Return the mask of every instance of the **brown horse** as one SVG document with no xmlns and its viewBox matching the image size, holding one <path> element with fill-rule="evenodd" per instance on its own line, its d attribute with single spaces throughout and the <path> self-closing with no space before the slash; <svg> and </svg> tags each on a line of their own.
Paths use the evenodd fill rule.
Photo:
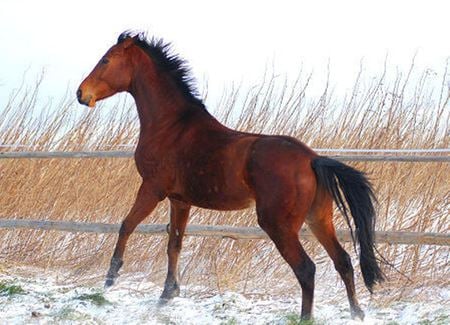
<svg viewBox="0 0 450 325">
<path fill-rule="evenodd" d="M 125 32 L 119 36 L 117 44 L 111 47 L 80 86 L 77 92 L 78 101 L 93 108 L 98 101 L 123 91 L 129 92 L 135 99 L 141 126 L 139 139 L 135 154 L 136 166 L 143 180 L 133 206 L 123 222 L 104 286 L 108 287 L 113 284 L 123 263 L 123 255 L 128 238 L 134 230 L 154 209 L 158 203 L 168 197 L 171 206 L 168 251 L 168 273 L 161 299 L 167 300 L 179 295 L 178 259 L 191 206 L 220 210 L 234 210 L 247 208 L 255 201 L 259 224 L 272 240 L 283 257 L 292 269 L 302 288 L 302 319 L 311 318 L 313 304 L 315 265 L 304 250 L 298 238 L 299 231 L 305 221 L 326 250 L 345 284 L 352 316 L 361 318 L 365 316 L 356 299 L 353 270 L 350 257 L 337 240 L 332 219 L 334 198 L 349 224 L 349 209 L 355 223 L 357 240 L 360 248 L 360 264 L 365 284 L 371 292 L 374 284 L 384 279 L 375 257 L 373 239 L 375 218 L 372 188 L 364 174 L 338 161 L 320 156 L 304 144 L 291 137 L 243 133 L 226 127 L 210 115 L 194 90 L 188 68 L 180 58 L 169 53 L 169 46 L 161 40 L 147 40 L 145 34 L 132 34 Z"/>
</svg>

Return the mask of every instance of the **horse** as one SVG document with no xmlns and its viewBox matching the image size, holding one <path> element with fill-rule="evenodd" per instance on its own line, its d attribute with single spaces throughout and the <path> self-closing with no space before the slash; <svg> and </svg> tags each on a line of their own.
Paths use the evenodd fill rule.
<svg viewBox="0 0 450 325">
<path fill-rule="evenodd" d="M 315 265 L 303 248 L 299 240 L 299 231 L 305 222 L 333 261 L 335 268 L 344 282 L 350 306 L 351 316 L 363 319 L 364 314 L 355 295 L 354 272 L 350 257 L 337 240 L 332 218 L 334 200 L 352 231 L 349 214 L 355 223 L 354 239 L 359 245 L 360 267 L 365 285 L 371 293 L 375 284 L 383 281 L 384 277 L 374 252 L 375 197 L 372 185 L 364 173 L 336 160 L 319 155 L 302 142 L 289 136 L 245 133 L 225 127 L 209 113 L 197 92 L 187 63 L 172 51 L 170 44 L 159 38 L 148 39 L 146 33 L 125 31 L 119 36 L 116 44 L 110 48 L 80 85 L 76 93 L 79 103 L 93 108 L 97 102 L 120 92 L 128 92 L 135 100 L 140 123 L 139 138 L 134 156 L 137 169 L 142 179 L 134 204 L 121 225 L 118 238 L 106 277 L 105 288 L 112 286 L 119 275 L 127 242 L 134 230 L 154 209 L 159 202 L 167 198 L 170 202 L 170 214 L 167 275 L 160 301 L 168 301 L 180 294 L 178 260 L 191 206 L 217 210 L 236 210 L 255 205 L 258 224 L 268 235 L 297 278 L 302 290 L 301 318 L 306 320 L 312 317 L 314 289 Z"/>
</svg>

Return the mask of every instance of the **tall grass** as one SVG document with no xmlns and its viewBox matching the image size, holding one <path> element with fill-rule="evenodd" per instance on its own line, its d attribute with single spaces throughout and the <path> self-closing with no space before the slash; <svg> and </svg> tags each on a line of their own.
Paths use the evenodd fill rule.
<svg viewBox="0 0 450 325">
<path fill-rule="evenodd" d="M 449 148 L 449 81 L 446 69 L 441 77 L 426 71 L 411 83 L 411 74 L 398 73 L 388 81 L 384 72 L 380 77 L 368 80 L 362 73 L 357 77 L 352 92 L 344 98 L 336 98 L 327 82 L 320 97 L 307 96 L 311 76 L 300 75 L 295 83 L 288 83 L 268 73 L 260 85 L 248 90 L 237 88 L 226 91 L 215 107 L 209 109 L 225 125 L 247 132 L 291 135 L 316 148 Z M 0 218 L 27 218 L 119 223 L 131 207 L 140 181 L 132 159 L 34 159 L 0 160 Z M 61 150 L 65 151 L 90 150 L 132 149 L 137 141 L 139 127 L 134 104 L 123 96 L 89 111 L 76 103 L 71 93 L 67 93 L 57 104 L 37 106 L 40 79 L 32 89 L 18 89 L 0 113 L 0 143 L 6 145 L 1 150 Z M 186 237 L 181 262 L 183 284 L 204 285 L 209 291 L 231 289 L 247 293 L 298 293 L 298 287 L 291 272 L 270 241 Z M 379 198 L 377 230 L 429 231 L 449 232 L 449 165 L 445 163 L 401 163 L 378 162 L 351 164 L 369 173 Z M 0 264 L 17 270 L 17 266 L 30 265 L 49 271 L 58 270 L 66 272 L 65 280 L 77 283 L 97 281 L 104 276 L 117 235 L 97 234 L 76 234 L 48 231 L 24 230 L 0 230 Z M 384 285 L 385 290 L 395 289 L 389 296 L 394 297 L 405 289 L 425 284 L 436 285 L 449 284 L 448 248 L 422 245 L 379 245 L 379 250 L 394 267 L 384 267 L 390 282 Z M 129 241 L 122 273 L 136 275 L 136 279 L 162 282 L 166 272 L 166 237 L 151 237 L 134 234 Z M 230 212 L 210 211 L 194 208 L 189 222 L 198 224 L 257 225 L 254 209 Z M 317 242 L 305 243 L 306 249 L 318 265 L 318 278 L 327 276 L 333 268 L 331 262 Z M 148 223 L 168 223 L 168 205 L 165 201 L 144 221 Z M 346 228 L 337 210 L 335 216 L 337 228 Z M 340 290 L 338 295 L 343 295 L 344 290 L 337 277 L 331 278 Z M 435 88 L 436 78 L 442 78 L 440 90 Z M 346 245 L 353 258 L 357 262 L 351 245 Z M 362 283 L 358 272 L 358 285 Z"/>
</svg>

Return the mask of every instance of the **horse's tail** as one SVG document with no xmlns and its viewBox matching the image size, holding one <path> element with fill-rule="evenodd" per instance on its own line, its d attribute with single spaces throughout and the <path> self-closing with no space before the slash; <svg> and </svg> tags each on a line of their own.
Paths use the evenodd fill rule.
<svg viewBox="0 0 450 325">
<path fill-rule="evenodd" d="M 375 210 L 373 204 L 375 198 L 372 187 L 369 181 L 363 173 L 336 160 L 324 157 L 317 157 L 312 163 L 319 185 L 327 189 L 332 196 L 338 207 L 344 216 L 349 227 L 352 232 L 352 238 L 355 246 L 355 240 L 349 218 L 348 213 L 348 208 L 353 218 L 356 229 L 356 236 L 360 249 L 360 265 L 364 281 L 366 286 L 371 293 L 374 284 L 383 281 L 384 277 L 375 257 L 374 248 Z"/>
</svg>

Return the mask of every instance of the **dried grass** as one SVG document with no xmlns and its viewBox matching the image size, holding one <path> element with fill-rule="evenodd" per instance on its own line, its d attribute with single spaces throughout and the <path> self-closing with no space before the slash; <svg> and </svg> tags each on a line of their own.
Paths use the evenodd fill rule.
<svg viewBox="0 0 450 325">
<path fill-rule="evenodd" d="M 449 148 L 449 100 L 448 75 L 445 69 L 440 90 L 433 89 L 437 76 L 426 70 L 414 85 L 410 80 L 410 74 L 398 74 L 388 81 L 384 72 L 381 77 L 367 81 L 361 73 L 356 80 L 352 93 L 344 99 L 336 99 L 327 83 L 321 96 L 314 98 L 306 96 L 311 76 L 300 75 L 293 85 L 274 76 L 265 77 L 260 85 L 247 91 L 239 88 L 226 92 L 212 112 L 221 121 L 231 127 L 250 132 L 291 135 L 316 148 Z M 140 181 L 132 159 L 30 159 L 0 160 L 0 218 L 27 218 L 120 223 L 132 205 Z M 9 103 L 0 113 L 0 143 L 6 145 L 2 150 L 60 150 L 64 151 L 91 150 L 132 149 L 137 140 L 138 123 L 134 106 L 122 96 L 89 112 L 76 104 L 70 92 L 57 104 L 38 105 L 40 78 L 31 90 L 23 87 L 12 94 Z M 181 260 L 182 284 L 203 285 L 211 292 L 229 289 L 247 293 L 298 293 L 298 284 L 270 241 L 186 237 Z M 357 168 L 367 171 L 373 181 L 379 201 L 377 230 L 390 230 L 449 232 L 449 165 L 445 163 L 376 163 L 353 163 Z M 79 284 L 100 280 L 106 271 L 117 235 L 89 234 L 74 234 L 50 231 L 18 230 L 0 230 L 0 260 L 3 267 L 30 265 L 50 271 L 59 270 L 67 276 L 64 280 Z M 406 289 L 422 285 L 449 285 L 450 274 L 448 247 L 391 245 L 379 245 L 379 250 L 402 274 L 389 267 L 384 267 L 390 282 L 382 286 L 388 297 L 396 297 Z M 133 234 L 128 245 L 122 273 L 135 274 L 137 280 L 163 282 L 166 270 L 166 237 L 152 237 Z M 200 224 L 257 225 L 253 209 L 226 213 L 193 208 L 190 223 Z M 335 274 L 331 262 L 317 242 L 305 243 L 306 249 L 318 265 L 318 278 L 329 277 L 330 270 Z M 165 201 L 145 222 L 150 223 L 168 223 L 168 205 Z M 346 227 L 336 211 L 336 227 Z M 337 277 L 333 278 L 343 298 L 343 287 Z M 350 244 L 347 248 L 357 262 Z M 358 286 L 362 282 L 358 271 Z"/>
</svg>

